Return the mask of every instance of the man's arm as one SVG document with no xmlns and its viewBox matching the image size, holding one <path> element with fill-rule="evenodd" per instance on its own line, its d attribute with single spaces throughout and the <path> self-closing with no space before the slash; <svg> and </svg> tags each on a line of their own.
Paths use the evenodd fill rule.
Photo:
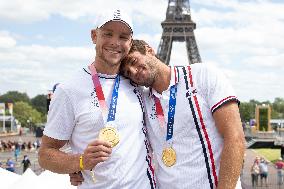
<svg viewBox="0 0 284 189">
<path fill-rule="evenodd" d="M 80 158 L 81 154 L 68 154 L 64 152 L 60 151 L 60 148 L 64 146 L 67 141 L 63 140 L 58 140 L 48 137 L 44 135 L 42 138 L 42 144 L 39 150 L 39 163 L 42 168 L 47 169 L 53 172 L 59 173 L 66 174 L 72 173 L 80 171 Z M 111 153 L 111 148 L 109 143 L 104 141 L 99 140 L 95 140 L 89 144 L 82 155 L 83 157 L 83 162 L 84 170 L 90 170 L 94 167 L 100 162 L 102 162 L 108 159 Z"/>
<path fill-rule="evenodd" d="M 49 170 L 53 172 L 66 174 L 67 173 L 76 172 L 80 170 L 79 163 L 80 154 L 74 154 L 76 155 L 68 154 L 59 150 L 62 147 L 68 142 L 64 140 L 58 140 L 48 137 L 44 135 L 42 138 L 42 144 L 39 150 L 39 163 L 42 168 Z"/>
<path fill-rule="evenodd" d="M 224 147 L 221 156 L 220 169 L 218 183 L 218 189 L 235 189 L 237 181 L 240 175 L 241 170 L 244 156 L 245 145 L 244 134 L 242 129 L 239 111 L 237 103 L 233 102 L 229 102 L 218 109 L 212 114 L 219 132 L 224 139 Z"/>
</svg>

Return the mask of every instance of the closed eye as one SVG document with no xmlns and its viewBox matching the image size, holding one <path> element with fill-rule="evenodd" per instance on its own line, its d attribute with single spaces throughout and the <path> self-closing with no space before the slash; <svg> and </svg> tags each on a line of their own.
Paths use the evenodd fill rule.
<svg viewBox="0 0 284 189">
<path fill-rule="evenodd" d="M 112 33 L 108 32 L 107 32 L 102 35 L 107 36 L 109 37 L 112 36 Z"/>
<path fill-rule="evenodd" d="M 121 39 L 125 41 L 127 41 L 131 38 L 128 36 L 123 35 L 119 37 L 121 38 Z"/>
</svg>

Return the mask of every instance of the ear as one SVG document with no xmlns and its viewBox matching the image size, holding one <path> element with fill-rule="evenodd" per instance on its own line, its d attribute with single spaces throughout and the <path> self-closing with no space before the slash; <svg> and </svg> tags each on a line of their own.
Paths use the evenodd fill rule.
<svg viewBox="0 0 284 189">
<path fill-rule="evenodd" d="M 93 44 L 96 44 L 97 34 L 98 30 L 97 32 L 97 29 L 92 29 L 91 32 L 91 37 Z"/>
<path fill-rule="evenodd" d="M 155 50 L 151 47 L 147 45 L 145 45 L 146 50 L 146 54 L 152 54 L 150 55 L 155 56 Z"/>
</svg>

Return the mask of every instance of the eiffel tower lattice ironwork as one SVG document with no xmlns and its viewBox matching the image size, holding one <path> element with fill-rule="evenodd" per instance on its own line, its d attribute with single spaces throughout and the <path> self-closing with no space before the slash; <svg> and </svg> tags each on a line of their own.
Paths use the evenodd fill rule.
<svg viewBox="0 0 284 189">
<path fill-rule="evenodd" d="M 173 42 L 176 41 L 181 42 L 185 42 L 186 44 L 187 55 L 189 63 L 190 64 L 201 62 L 201 58 L 198 49 L 194 34 L 194 29 L 196 28 L 196 24 L 191 20 L 189 0 L 168 0 L 168 6 L 166 14 L 166 20 L 161 23 L 163 31 L 157 54 L 160 59 L 166 64 L 169 65 L 172 47 Z"/>
</svg>

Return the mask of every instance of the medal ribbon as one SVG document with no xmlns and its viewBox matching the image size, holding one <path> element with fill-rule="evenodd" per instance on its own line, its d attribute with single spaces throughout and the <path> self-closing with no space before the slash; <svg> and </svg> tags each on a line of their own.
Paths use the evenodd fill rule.
<svg viewBox="0 0 284 189">
<path fill-rule="evenodd" d="M 159 99 L 154 95 L 153 96 L 155 102 L 156 112 L 160 126 L 163 128 L 165 123 L 164 119 L 164 115 L 162 107 Z"/>
<path fill-rule="evenodd" d="M 174 119 L 176 102 L 177 86 L 176 68 L 174 66 L 175 80 L 175 85 L 171 86 L 170 89 L 169 109 L 168 113 L 167 132 L 166 141 L 170 140 L 172 138 L 173 134 Z M 155 102 L 156 110 L 156 111 L 159 123 L 162 128 L 164 127 L 165 120 L 163 111 L 160 100 L 154 95 L 153 96 Z"/>
<path fill-rule="evenodd" d="M 112 98 L 110 104 L 109 111 L 105 100 L 105 99 L 101 84 L 100 83 L 99 79 L 98 74 L 94 65 L 90 65 L 89 68 L 91 72 L 92 78 L 92 79 L 96 92 L 99 102 L 102 111 L 103 116 L 104 118 L 108 110 L 108 115 L 107 122 L 116 120 L 115 119 L 116 108 L 117 106 L 118 92 L 120 81 L 120 77 L 121 76 L 117 75 L 114 86 L 112 94 Z"/>
</svg>

